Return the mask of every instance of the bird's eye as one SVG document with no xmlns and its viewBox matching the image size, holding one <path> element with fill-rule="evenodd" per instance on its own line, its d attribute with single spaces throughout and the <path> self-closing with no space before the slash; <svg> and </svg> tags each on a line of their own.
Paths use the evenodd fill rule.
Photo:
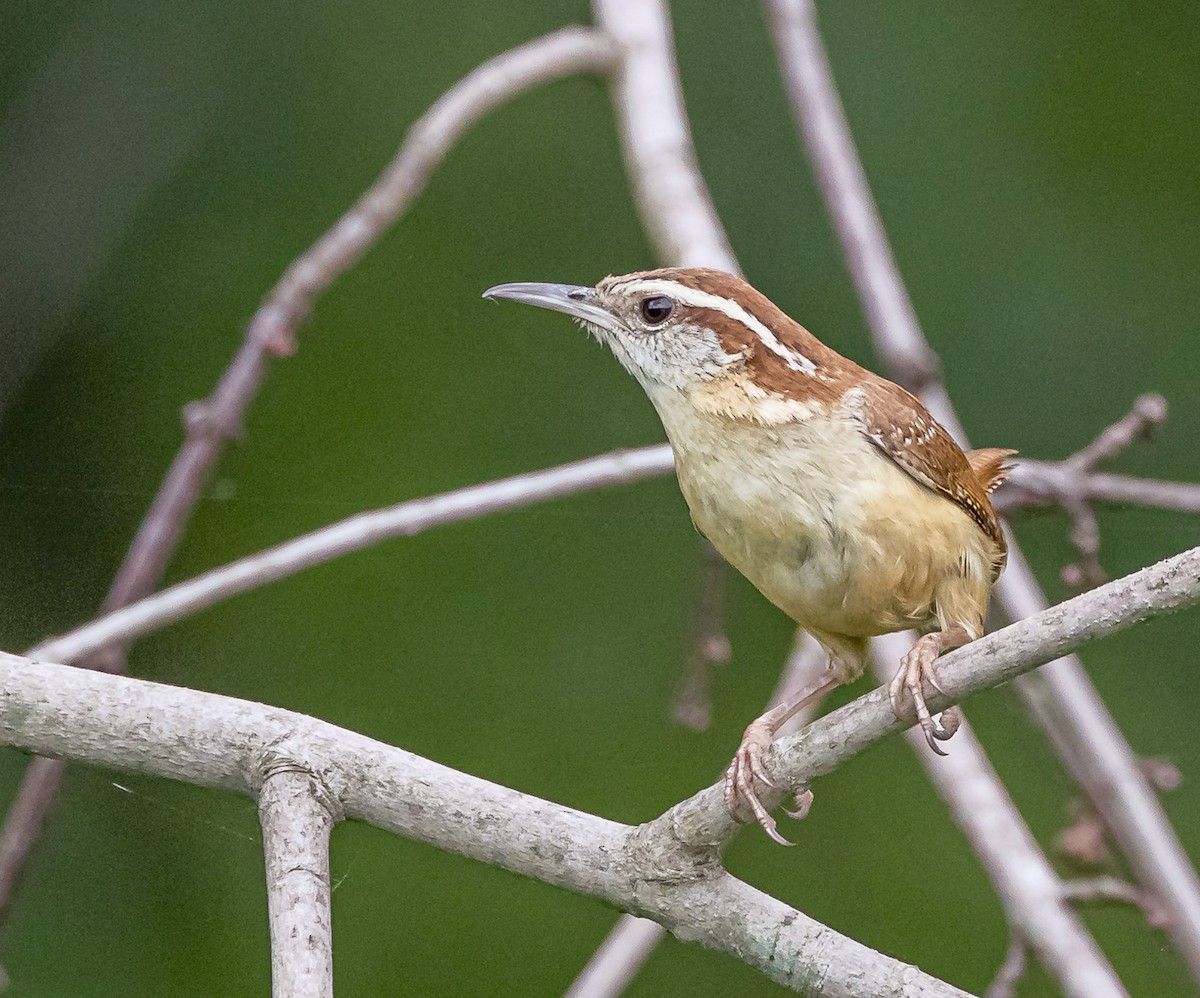
<svg viewBox="0 0 1200 998">
<path fill-rule="evenodd" d="M 674 310 L 675 305 L 672 299 L 666 296 L 652 296 L 642 300 L 639 307 L 642 319 L 649 325 L 660 325 L 670 317 Z"/>
</svg>

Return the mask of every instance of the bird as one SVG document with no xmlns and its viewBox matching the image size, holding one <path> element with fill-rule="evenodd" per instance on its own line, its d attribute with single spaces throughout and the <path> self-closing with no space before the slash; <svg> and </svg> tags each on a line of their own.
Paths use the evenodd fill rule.
<svg viewBox="0 0 1200 998">
<path fill-rule="evenodd" d="M 939 726 L 926 706 L 924 683 L 940 691 L 935 663 L 939 654 L 981 637 L 991 591 L 1006 562 L 1006 541 L 989 495 L 1004 479 L 1013 450 L 998 448 L 964 451 L 912 393 L 844 357 L 821 341 L 740 276 L 708 268 L 664 268 L 606 277 L 594 286 L 527 282 L 496 285 L 482 294 L 566 313 L 607 346 L 643 389 L 657 411 L 674 455 L 678 484 L 696 527 L 728 562 L 820 644 L 829 658 L 827 672 L 750 723 L 724 776 L 724 799 L 735 819 L 757 821 L 772 839 L 786 845 L 755 784 L 778 788 L 764 767 L 765 754 L 779 728 L 807 702 L 863 674 L 871 636 L 913 628 L 924 631 L 903 659 L 888 692 L 894 712 L 903 719 L 911 708 L 934 752 L 957 728 L 957 715 L 946 711 Z"/>
</svg>

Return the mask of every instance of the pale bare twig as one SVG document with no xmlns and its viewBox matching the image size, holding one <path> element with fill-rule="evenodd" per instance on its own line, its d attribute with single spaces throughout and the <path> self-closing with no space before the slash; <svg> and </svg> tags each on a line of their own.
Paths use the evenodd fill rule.
<svg viewBox="0 0 1200 998">
<path fill-rule="evenodd" d="M 1099 472 L 1095 472 L 1082 477 L 1079 483 L 1082 499 L 1092 503 L 1110 503 L 1125 506 L 1139 506 L 1189 514 L 1200 514 L 1200 484 L 1149 479 Z M 1040 488 L 1048 492 L 1054 487 L 1039 484 L 1039 477 L 1045 473 L 1055 474 L 1060 463 L 1023 460 L 1017 463 L 1016 483 L 1023 487 L 1029 485 L 1034 498 L 1028 501 L 1017 500 L 1013 503 L 1013 507 L 1042 504 L 1036 497 Z"/>
<path fill-rule="evenodd" d="M 917 395 L 938 378 L 938 358 L 925 342 L 912 305 L 897 268 L 848 127 L 816 23 L 815 9 L 810 0 L 765 0 L 784 81 L 828 211 L 833 222 L 870 328 L 893 330 L 892 336 L 876 336 L 876 346 L 893 377 Z"/>
<path fill-rule="evenodd" d="M 0 742 L 39 752 L 253 794 L 267 753 L 277 750 L 319 780 L 346 815 L 445 849 L 602 899 L 663 922 L 672 932 L 736 954 L 783 984 L 813 994 L 847 996 L 887 993 L 901 979 L 910 995 L 946 995 L 960 992 L 844 937 L 726 874 L 719 865 L 720 849 L 736 831 L 718 783 L 636 829 L 506 789 L 314 719 L 247 701 L 0 654 Z M 1112 582 L 951 652 L 942 659 L 942 693 L 931 692 L 930 705 L 937 710 L 1088 641 L 1118 631 L 1154 616 L 1200 602 L 1199 547 Z M 883 691 L 875 690 L 776 743 L 766 762 L 771 774 L 793 786 L 806 785 L 886 735 L 912 724 L 896 718 Z"/>
<path fill-rule="evenodd" d="M 1098 463 L 1112 458 L 1138 438 L 1148 439 L 1152 430 L 1166 419 L 1167 403 L 1159 394 L 1144 394 L 1136 399 L 1130 412 L 1100 433 L 1089 445 L 1062 461 L 1050 466 L 1026 462 L 998 496 L 998 508 L 1003 509 L 1006 500 L 1017 497 L 1025 504 L 1060 504 L 1072 518 L 1071 539 L 1079 554 L 1079 560 L 1063 569 L 1064 580 L 1077 588 L 1086 588 L 1103 581 L 1104 573 L 1099 560 L 1100 531 L 1087 484 Z M 1200 486 L 1194 486 L 1198 502 L 1200 506 Z"/>
<path fill-rule="evenodd" d="M 944 386 L 937 379 L 936 357 L 921 331 L 894 262 L 854 145 L 821 41 L 812 0 L 767 0 L 783 72 L 796 117 L 878 348 L 890 372 L 921 393 L 932 414 L 963 444 L 966 440 Z M 1200 883 L 1174 832 L 1137 767 L 1136 758 L 1074 655 L 1022 679 L 1017 689 L 1071 772 L 1097 804 L 1141 881 L 1157 895 L 1168 899 L 1172 910 L 1172 937 L 1195 977 L 1200 980 Z M 1024 556 L 1011 537 L 1008 568 L 1000 580 L 998 594 L 1007 614 L 1015 620 L 1046 608 L 1046 600 Z"/>
<path fill-rule="evenodd" d="M 177 584 L 61 636 L 39 644 L 29 654 L 44 660 L 72 662 L 114 641 L 129 641 L 230 597 L 389 538 L 414 535 L 435 526 L 468 520 L 590 489 L 624 484 L 669 471 L 674 466 L 670 448 L 664 444 L 627 451 L 615 451 L 601 456 L 362 513 Z"/>
<path fill-rule="evenodd" d="M 127 642 L 193 615 L 230 597 L 258 588 L 305 569 L 392 538 L 411 536 L 434 527 L 460 522 L 592 490 L 617 486 L 668 473 L 674 468 L 670 446 L 661 444 L 635 449 L 614 451 L 582 460 L 365 512 L 189 579 L 36 646 L 28 654 L 39 658 L 74 663 L 94 650 L 116 642 Z"/>
<path fill-rule="evenodd" d="M 1015 932 L 1010 935 L 1009 945 L 1004 958 L 994 978 L 984 994 L 984 998 L 1014 998 L 1017 986 L 1025 972 L 1027 964 L 1028 948 L 1020 937 Z"/>
<path fill-rule="evenodd" d="M 1095 877 L 1082 880 L 1061 881 L 1060 897 L 1063 902 L 1072 906 L 1101 902 L 1113 902 L 1132 905 L 1140 909 L 1150 925 L 1159 928 L 1166 927 L 1166 917 L 1159 903 L 1135 885 L 1114 877 Z M 1028 953 L 1032 947 L 1026 943 L 1022 932 L 1014 925 L 1006 955 L 983 998 L 1012 998 L 1026 970 Z"/>
<path fill-rule="evenodd" d="M 724 626 L 725 599 L 728 580 L 728 565 L 712 545 L 706 541 L 701 546 L 701 560 L 693 603 L 692 624 L 688 654 L 674 696 L 672 713 L 677 723 L 697 731 L 707 730 L 711 720 L 711 675 L 714 667 L 728 663 L 731 655 L 731 645 Z"/>
<path fill-rule="evenodd" d="M 650 919 L 630 914 L 623 914 L 617 920 L 608 934 L 564 994 L 564 998 L 615 998 L 624 992 L 666 933 L 666 929 L 659 923 Z"/>
<path fill-rule="evenodd" d="M 1148 393 L 1138 397 L 1129 413 L 1102 431 L 1093 441 L 1070 458 L 1069 463 L 1076 470 L 1091 470 L 1104 461 L 1116 456 L 1138 438 L 1149 439 L 1152 430 L 1166 420 L 1167 412 L 1167 401 L 1158 393 Z"/>
<path fill-rule="evenodd" d="M 1074 879 L 1063 882 L 1063 896 L 1073 904 L 1112 902 L 1131 905 L 1140 909 L 1149 924 L 1156 928 L 1165 928 L 1170 919 L 1158 900 L 1134 884 L 1113 876 L 1097 876 L 1088 878 Z"/>
<path fill-rule="evenodd" d="M 241 435 L 245 412 L 257 393 L 271 357 L 291 355 L 296 348 L 296 329 L 309 312 L 316 297 L 363 255 L 419 194 L 432 171 L 464 131 L 487 112 L 536 85 L 576 73 L 608 71 L 614 48 L 600 32 L 571 26 L 508 51 L 484 63 L 444 94 L 412 127 L 394 160 L 349 211 L 288 269 L 252 319 L 240 349 L 206 401 L 190 403 L 184 410 L 185 438 L 102 604 L 102 615 L 128 605 L 150 593 L 158 583 L 226 442 Z M 63 765 L 59 760 L 34 759 L 29 766 L 0 832 L 0 912 L 6 912 L 17 876 L 37 838 L 60 784 Z M 125 667 L 125 646 L 116 644 L 96 649 L 84 666 L 118 673 Z"/>
<path fill-rule="evenodd" d="M 739 269 L 698 167 L 674 57 L 670 22 L 663 0 L 592 0 L 598 26 L 618 44 L 618 64 L 612 75 L 612 99 L 617 112 L 622 149 L 643 225 L 654 244 L 659 259 L 667 266 L 704 266 L 737 273 Z"/>
<path fill-rule="evenodd" d="M 929 752 L 922 732 L 912 729 L 906 735 L 936 789 L 977 856 L 996 891 L 1014 935 L 1029 942 L 1043 964 L 1059 982 L 1065 994 L 1083 998 L 1118 997 L 1127 994 L 1115 972 L 1077 917 L 1063 901 L 1064 887 L 1020 815 L 967 721 L 963 720 L 954 736 L 953 751 L 943 759 Z M 876 675 L 885 686 L 892 680 L 897 664 L 915 642 L 915 634 L 895 633 L 874 639 L 874 663 Z"/>
<path fill-rule="evenodd" d="M 258 797 L 265 861 L 272 961 L 272 993 L 275 998 L 333 998 L 333 959 L 329 841 L 334 823 L 340 819 L 341 807 L 312 772 L 282 752 L 279 743 L 264 752 Z"/>
</svg>

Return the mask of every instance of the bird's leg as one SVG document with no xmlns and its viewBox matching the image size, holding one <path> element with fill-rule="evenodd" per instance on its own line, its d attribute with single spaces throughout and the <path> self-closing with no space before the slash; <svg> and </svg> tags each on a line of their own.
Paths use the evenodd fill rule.
<svg viewBox="0 0 1200 998">
<path fill-rule="evenodd" d="M 952 737 L 961 722 L 961 715 L 955 707 L 942 712 L 940 727 L 933 719 L 926 705 L 923 687 L 926 682 L 938 692 L 943 692 L 938 682 L 935 661 L 940 654 L 968 643 L 974 638 L 964 626 L 956 624 L 943 631 L 935 632 L 921 636 L 903 659 L 889 689 L 893 709 L 898 717 L 904 717 L 906 710 L 905 698 L 910 698 L 915 708 L 919 723 L 930 747 L 937 755 L 947 754 L 936 742 Z"/>
<path fill-rule="evenodd" d="M 725 801 L 732 814 L 739 820 L 748 820 L 742 807 L 744 803 L 755 819 L 773 840 L 784 845 L 792 845 L 778 833 L 775 821 L 760 801 L 755 785 L 755 781 L 774 789 L 782 789 L 768 776 L 763 765 L 763 759 L 777 731 L 806 704 L 838 685 L 838 680 L 832 672 L 800 689 L 787 699 L 767 711 L 746 728 L 741 742 L 724 776 Z M 803 817 L 811 804 L 811 794 L 806 792 L 797 798 L 798 811 L 788 813 L 794 817 Z"/>
</svg>

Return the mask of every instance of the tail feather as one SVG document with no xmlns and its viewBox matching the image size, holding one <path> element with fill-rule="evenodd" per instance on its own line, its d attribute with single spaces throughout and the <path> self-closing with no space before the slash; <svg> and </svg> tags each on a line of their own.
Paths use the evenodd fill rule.
<svg viewBox="0 0 1200 998">
<path fill-rule="evenodd" d="M 1015 455 L 1017 451 L 1009 449 L 995 448 L 984 448 L 969 451 L 966 456 L 977 479 L 986 492 L 990 494 L 1002 483 L 1012 469 L 1011 465 L 1006 463 L 1006 459 Z"/>
</svg>

